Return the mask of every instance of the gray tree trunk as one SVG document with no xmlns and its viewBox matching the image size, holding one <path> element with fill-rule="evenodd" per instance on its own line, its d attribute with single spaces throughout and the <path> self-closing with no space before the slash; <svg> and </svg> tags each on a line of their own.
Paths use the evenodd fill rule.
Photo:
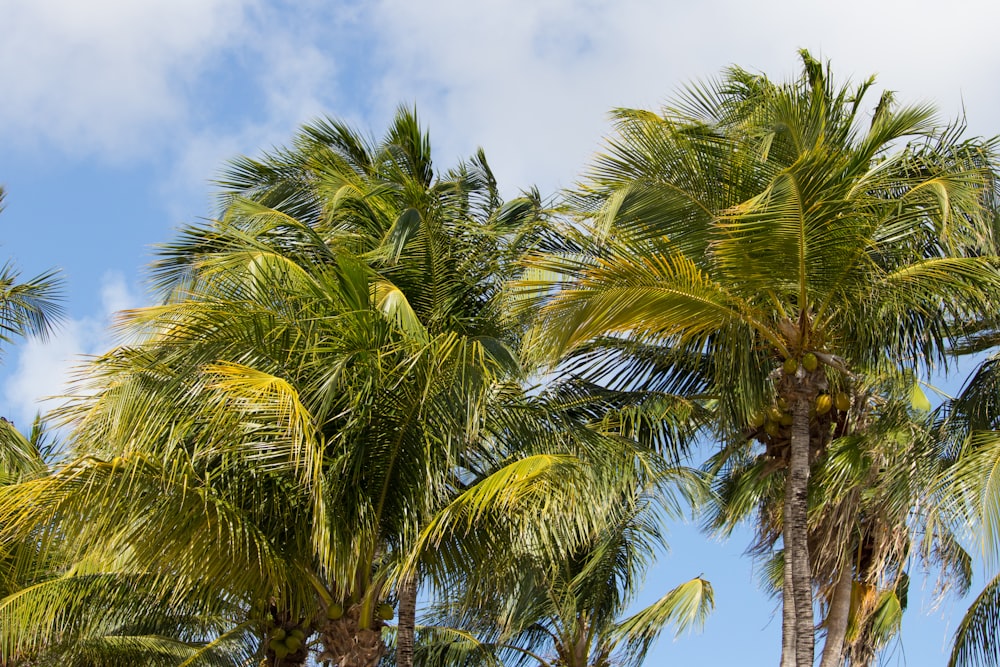
<svg viewBox="0 0 1000 667">
<path fill-rule="evenodd" d="M 841 567 L 840 573 L 834 590 L 829 612 L 826 621 L 826 636 L 822 659 L 820 667 L 842 667 L 844 660 L 844 644 L 849 621 L 853 583 L 852 569 L 849 563 L 845 563 Z"/>
<path fill-rule="evenodd" d="M 796 391 L 791 402 L 793 420 L 790 441 L 790 460 L 785 489 L 783 536 L 785 557 L 785 567 L 790 568 L 794 605 L 795 667 L 812 667 L 814 663 L 814 624 L 811 568 L 808 545 L 807 503 L 810 466 L 809 400 L 807 386 L 808 380 L 800 377 L 795 380 Z"/>
<path fill-rule="evenodd" d="M 790 566 L 786 558 L 783 567 L 782 606 L 782 644 L 781 667 L 796 667 L 795 640 L 795 612 L 793 586 Z"/>
<path fill-rule="evenodd" d="M 399 589 L 399 602 L 397 632 L 397 667 L 413 667 L 415 635 L 415 618 L 417 591 L 416 577 L 410 577 L 402 582 Z"/>
</svg>

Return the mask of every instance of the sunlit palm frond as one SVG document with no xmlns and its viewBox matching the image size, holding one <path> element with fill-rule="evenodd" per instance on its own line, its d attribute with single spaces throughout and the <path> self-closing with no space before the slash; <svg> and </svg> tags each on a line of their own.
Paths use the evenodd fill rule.
<svg viewBox="0 0 1000 667">
<path fill-rule="evenodd" d="M 651 645 L 667 625 L 675 625 L 677 634 L 703 625 L 714 606 L 714 592 L 710 584 L 699 576 L 672 590 L 651 605 L 620 622 L 615 630 L 615 637 L 629 645 L 629 652 L 637 663 L 641 663 L 643 658 Z"/>
</svg>

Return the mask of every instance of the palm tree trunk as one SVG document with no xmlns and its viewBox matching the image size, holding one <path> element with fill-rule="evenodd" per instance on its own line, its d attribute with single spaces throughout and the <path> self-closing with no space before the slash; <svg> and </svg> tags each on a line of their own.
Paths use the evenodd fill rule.
<svg viewBox="0 0 1000 667">
<path fill-rule="evenodd" d="M 413 667 L 415 632 L 415 616 L 417 592 L 417 583 L 415 577 L 410 577 L 403 581 L 399 589 L 399 602 L 397 632 L 397 667 Z"/>
<path fill-rule="evenodd" d="M 382 620 L 377 618 L 361 623 L 362 616 L 371 619 L 372 611 L 369 607 L 358 601 L 348 607 L 341 618 L 327 620 L 319 630 L 324 649 L 319 657 L 320 661 L 332 662 L 340 667 L 377 667 L 386 650 L 381 638 L 381 629 L 384 624 Z"/>
<path fill-rule="evenodd" d="M 826 622 L 826 637 L 822 659 L 820 667 L 842 667 L 844 659 L 844 644 L 847 631 L 850 613 L 853 582 L 852 570 L 850 564 L 846 563 L 841 568 L 840 574 L 836 584 Z"/>
<path fill-rule="evenodd" d="M 781 667 L 796 667 L 795 642 L 795 613 L 793 587 L 791 568 L 786 558 L 783 567 L 782 610 L 782 644 Z"/>
<path fill-rule="evenodd" d="M 785 491 L 783 537 L 786 568 L 790 568 L 794 606 L 795 667 L 812 667 L 814 658 L 814 631 L 811 569 L 808 546 L 807 502 L 810 467 L 809 400 L 803 386 L 805 382 L 798 380 L 796 394 L 791 402 L 793 420 L 790 441 L 790 460 Z"/>
</svg>

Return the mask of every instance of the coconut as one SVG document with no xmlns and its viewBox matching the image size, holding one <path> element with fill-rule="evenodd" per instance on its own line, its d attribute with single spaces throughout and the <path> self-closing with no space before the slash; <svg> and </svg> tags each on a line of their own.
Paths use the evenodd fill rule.
<svg viewBox="0 0 1000 667">
<path fill-rule="evenodd" d="M 271 639 L 275 641 L 280 641 L 285 639 L 287 634 L 285 629 L 279 627 L 274 629 L 271 634 Z"/>
<path fill-rule="evenodd" d="M 766 416 L 764 412 L 757 412 L 752 414 L 750 418 L 749 425 L 754 428 L 760 428 L 765 424 L 766 420 Z"/>
<path fill-rule="evenodd" d="M 392 606 L 386 603 L 383 603 L 379 605 L 377 610 L 378 616 L 381 620 L 391 620 L 394 616 L 394 610 Z"/>
<path fill-rule="evenodd" d="M 290 636 L 298 638 L 300 641 L 305 639 L 306 633 L 300 628 L 296 627 L 290 632 Z"/>
<path fill-rule="evenodd" d="M 783 414 L 784 414 L 782 410 L 775 406 L 773 406 L 768 409 L 767 416 L 770 421 L 777 422 L 781 420 Z"/>
<path fill-rule="evenodd" d="M 285 645 L 288 651 L 292 653 L 296 652 L 302 645 L 302 639 L 299 638 L 293 635 L 288 637 L 285 641 Z"/>
<path fill-rule="evenodd" d="M 789 358 L 784 361 L 783 365 L 783 369 L 786 374 L 790 375 L 794 375 L 798 368 L 798 360 L 793 358 Z"/>
<path fill-rule="evenodd" d="M 773 437 L 777 437 L 780 433 L 781 427 L 779 423 L 775 421 L 768 421 L 765 426 L 765 432 L 769 435 Z"/>
<path fill-rule="evenodd" d="M 337 620 L 343 617 L 344 611 L 343 605 L 335 602 L 329 605 L 327 609 L 326 614 L 327 618 L 331 620 Z"/>
<path fill-rule="evenodd" d="M 815 406 L 816 414 L 823 415 L 829 412 L 833 405 L 833 400 L 829 394 L 820 394 L 816 399 Z"/>
<path fill-rule="evenodd" d="M 786 413 L 781 416 L 779 422 L 781 426 L 791 426 L 793 422 L 793 415 Z"/>
<path fill-rule="evenodd" d="M 804 355 L 802 359 L 802 364 L 805 370 L 809 372 L 815 371 L 818 367 L 819 361 L 815 354 L 809 352 Z"/>
<path fill-rule="evenodd" d="M 286 644 L 279 642 L 271 644 L 271 649 L 275 655 L 278 659 L 282 659 L 286 657 L 292 651 Z"/>
<path fill-rule="evenodd" d="M 834 404 L 839 411 L 848 411 L 851 406 L 851 399 L 849 395 L 839 391 L 834 398 Z"/>
</svg>

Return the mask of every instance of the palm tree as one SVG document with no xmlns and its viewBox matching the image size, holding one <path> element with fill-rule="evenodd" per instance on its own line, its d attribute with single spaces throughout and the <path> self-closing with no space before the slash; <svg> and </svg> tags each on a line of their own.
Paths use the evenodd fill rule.
<svg viewBox="0 0 1000 667">
<path fill-rule="evenodd" d="M 906 603 L 910 570 L 915 562 L 940 569 L 939 590 L 954 586 L 964 591 L 970 582 L 969 558 L 937 506 L 937 480 L 948 461 L 948 446 L 934 433 L 924 394 L 911 380 L 896 386 L 882 382 L 863 387 L 864 402 L 855 402 L 853 415 L 838 414 L 823 466 L 815 472 L 809 499 L 809 543 L 813 577 L 826 638 L 822 665 L 868 665 L 897 632 Z M 716 453 L 709 465 L 716 474 L 716 504 L 709 518 L 710 528 L 728 535 L 737 524 L 756 518 L 757 538 L 750 552 L 768 559 L 765 568 L 776 593 L 780 593 L 783 571 L 783 554 L 776 546 L 781 535 L 781 484 L 767 471 L 773 464 L 765 454 L 757 454 L 752 438 Z"/>
<path fill-rule="evenodd" d="M 656 551 L 665 545 L 659 526 L 663 513 L 672 514 L 680 509 L 668 501 L 676 494 L 663 487 L 675 484 L 685 498 L 699 497 L 702 478 L 688 470 L 666 466 L 664 461 L 648 453 L 638 458 L 657 471 L 645 489 L 626 479 L 603 508 L 605 515 L 598 531 L 581 541 L 563 544 L 554 552 L 531 548 L 539 542 L 529 539 L 494 552 L 505 555 L 491 560 L 489 571 L 471 571 L 451 601 L 436 612 L 436 626 L 425 629 L 421 664 L 454 664 L 476 660 L 489 664 L 537 664 L 541 667 L 606 667 L 610 665 L 639 665 L 664 626 L 673 622 L 678 632 L 703 623 L 714 604 L 711 585 L 699 576 L 673 589 L 651 605 L 625 618 L 625 612 L 642 585 L 643 575 Z"/>
<path fill-rule="evenodd" d="M 814 407 L 824 394 L 853 394 L 857 379 L 871 373 L 887 377 L 942 362 L 959 323 L 991 308 L 998 284 L 992 221 L 992 145 L 961 140 L 955 128 L 939 128 L 929 106 L 899 107 L 884 93 L 867 128 L 861 121 L 862 102 L 873 81 L 838 88 L 823 66 L 803 51 L 803 74 L 783 85 L 734 67 L 721 81 L 692 90 L 660 115 L 638 110 L 616 110 L 617 134 L 573 202 L 590 237 L 579 241 L 580 253 L 540 256 L 534 264 L 549 275 L 522 282 L 524 291 L 545 301 L 540 326 L 554 356 L 613 340 L 663 348 L 670 373 L 718 401 L 718 431 L 724 439 L 745 438 L 744 431 L 759 423 L 774 474 L 784 475 L 781 514 L 785 565 L 783 579 L 783 665 L 812 666 L 814 651 L 813 604 L 807 513 L 810 468 L 825 461 L 833 421 Z M 773 420 L 760 419 L 770 409 Z"/>
<path fill-rule="evenodd" d="M 376 288 L 381 305 L 405 327 L 415 327 L 419 336 L 465 336 L 483 350 L 502 378 L 516 379 L 521 372 L 516 356 L 523 324 L 509 317 L 500 289 L 519 267 L 518 259 L 536 241 L 542 218 L 537 192 L 504 205 L 483 152 L 438 178 L 432 169 L 430 144 L 413 111 L 402 108 L 382 141 L 373 143 L 341 123 L 322 121 L 305 128 L 290 150 L 255 161 L 245 160 L 235 163 L 224 180 L 228 196 L 310 222 L 327 244 L 354 252 L 387 280 Z M 399 587 L 400 606 L 399 661 L 409 664 L 416 580 L 404 578 Z M 198 251 L 190 246 L 173 254 L 180 267 Z"/>
<path fill-rule="evenodd" d="M 194 596 L 208 610 L 238 602 L 245 626 L 259 638 L 258 655 L 277 665 L 304 664 L 314 634 L 322 645 L 320 658 L 344 665 L 375 665 L 384 650 L 380 633 L 402 580 L 398 565 L 419 527 L 487 453 L 478 447 L 513 425 L 522 376 L 516 348 L 524 322 L 506 314 L 499 292 L 537 225 L 538 201 L 530 197 L 503 204 L 483 155 L 438 178 L 433 173 L 427 139 L 413 114 L 402 109 L 382 142 L 369 145 L 344 125 L 322 122 L 305 129 L 292 149 L 258 162 L 243 159 L 233 166 L 222 220 L 184 230 L 179 241 L 164 248 L 152 271 L 166 302 L 124 315 L 123 332 L 130 340 L 92 363 L 80 383 L 85 391 L 61 416 L 73 425 L 78 459 L 52 478 L 20 487 L 4 501 L 8 534 L 51 525 L 82 550 L 123 551 L 129 572 L 152 572 L 174 597 Z"/>
<path fill-rule="evenodd" d="M 942 406 L 939 427 L 943 437 L 951 447 L 952 464 L 941 477 L 939 505 L 943 514 L 971 532 L 980 544 L 986 563 L 994 563 L 998 544 L 997 530 L 1000 507 L 994 481 L 996 467 L 1000 458 L 1000 417 L 997 409 L 998 356 L 993 352 L 971 372 L 959 395 Z M 1000 576 L 994 576 L 976 596 L 958 625 L 948 666 L 997 665 L 1000 658 L 994 638 L 1000 625 Z M 996 348 L 997 340 L 995 318 L 984 318 L 970 323 L 970 337 L 955 349 L 958 354 L 979 353 Z"/>
</svg>

